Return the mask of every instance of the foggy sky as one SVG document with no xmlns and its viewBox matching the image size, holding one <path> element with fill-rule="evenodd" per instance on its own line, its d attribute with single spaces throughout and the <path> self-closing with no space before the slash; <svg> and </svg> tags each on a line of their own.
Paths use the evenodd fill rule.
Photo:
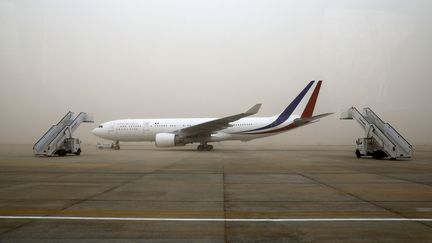
<svg viewBox="0 0 432 243">
<path fill-rule="evenodd" d="M 281 112 L 310 80 L 324 80 L 315 113 L 336 112 L 333 116 L 325 118 L 318 123 L 276 136 L 255 141 L 251 144 L 354 144 L 355 138 L 363 135 L 355 121 L 339 121 L 339 111 L 351 106 L 370 107 L 399 131 L 413 144 L 432 144 L 431 78 L 432 74 L 432 36 L 431 1 L 406 1 L 402 0 L 320 1 L 205 1 L 201 0 L 179 1 L 76 1 L 12 1 L 0 0 L 0 143 L 17 143 L 32 144 L 68 111 L 87 111 L 95 117 L 95 124 L 83 124 L 75 134 L 86 143 L 94 143 L 101 140 L 91 134 L 91 130 L 100 123 L 110 120 L 126 118 L 219 117 L 243 112 L 255 103 L 264 103 L 258 116 L 269 116 Z"/>
</svg>

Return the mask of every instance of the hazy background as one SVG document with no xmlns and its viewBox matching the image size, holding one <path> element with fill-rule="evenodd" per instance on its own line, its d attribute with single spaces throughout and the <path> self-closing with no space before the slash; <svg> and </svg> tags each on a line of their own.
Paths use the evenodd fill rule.
<svg viewBox="0 0 432 243">
<path fill-rule="evenodd" d="M 101 141 L 90 133 L 101 122 L 120 118 L 217 117 L 239 113 L 259 102 L 264 103 L 259 115 L 266 116 L 280 112 L 310 80 L 324 80 L 315 113 L 336 112 L 333 116 L 323 119 L 318 123 L 284 134 L 252 142 L 252 144 L 351 144 L 363 132 L 354 121 L 339 121 L 339 112 L 346 107 L 370 107 L 402 133 L 413 144 L 432 144 L 432 89 L 432 16 L 432 2 L 399 0 L 323 1 L 254 1 L 250 0 L 208 1 L 201 0 L 185 1 L 76 1 L 18 1 L 0 1 L 0 143 L 19 143 L 32 144 L 68 111 L 85 111 L 94 115 L 96 124 L 83 124 L 75 134 L 87 143 Z"/>
</svg>

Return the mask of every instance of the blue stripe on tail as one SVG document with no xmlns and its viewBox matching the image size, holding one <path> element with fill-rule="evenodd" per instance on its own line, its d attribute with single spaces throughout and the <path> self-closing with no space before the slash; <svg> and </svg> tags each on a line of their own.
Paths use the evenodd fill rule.
<svg viewBox="0 0 432 243">
<path fill-rule="evenodd" d="M 290 117 L 293 112 L 297 107 L 306 94 L 314 83 L 316 81 L 311 81 L 301 92 L 289 105 L 279 116 L 275 121 L 268 125 L 263 127 L 251 130 L 244 132 L 248 132 L 262 130 L 275 127 L 285 122 Z"/>
</svg>

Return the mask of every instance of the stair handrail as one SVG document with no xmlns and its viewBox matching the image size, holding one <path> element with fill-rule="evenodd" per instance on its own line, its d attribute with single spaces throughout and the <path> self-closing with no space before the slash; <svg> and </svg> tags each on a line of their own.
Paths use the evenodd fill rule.
<svg viewBox="0 0 432 243">
<path fill-rule="evenodd" d="M 55 125 L 53 125 L 46 131 L 42 137 L 40 137 L 38 141 L 34 144 L 33 149 L 33 151 L 38 144 L 40 142 L 56 127 L 60 125 L 62 123 L 63 123 L 66 118 L 71 114 L 72 114 L 74 113 L 70 111 L 65 114 L 67 115 L 64 115 L 62 119 Z M 52 139 L 51 141 L 47 144 L 51 143 Z"/>
<path fill-rule="evenodd" d="M 399 137 L 400 139 L 401 137 L 403 141 L 408 144 L 409 147 L 412 148 L 412 145 L 397 131 L 392 125 L 388 123 L 383 121 L 373 110 L 368 107 L 367 107 L 363 109 L 367 110 L 365 109 L 367 109 L 369 113 L 370 112 L 381 121 L 384 125 L 388 125 Z"/>
</svg>

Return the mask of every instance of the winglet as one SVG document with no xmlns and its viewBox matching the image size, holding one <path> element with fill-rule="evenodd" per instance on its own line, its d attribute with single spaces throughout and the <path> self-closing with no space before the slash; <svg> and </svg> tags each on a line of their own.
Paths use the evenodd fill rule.
<svg viewBox="0 0 432 243">
<path fill-rule="evenodd" d="M 258 113 L 259 109 L 260 109 L 262 104 L 259 103 L 259 104 L 254 105 L 254 106 L 245 112 L 244 114 L 249 115 L 253 115 L 257 113 Z"/>
</svg>

